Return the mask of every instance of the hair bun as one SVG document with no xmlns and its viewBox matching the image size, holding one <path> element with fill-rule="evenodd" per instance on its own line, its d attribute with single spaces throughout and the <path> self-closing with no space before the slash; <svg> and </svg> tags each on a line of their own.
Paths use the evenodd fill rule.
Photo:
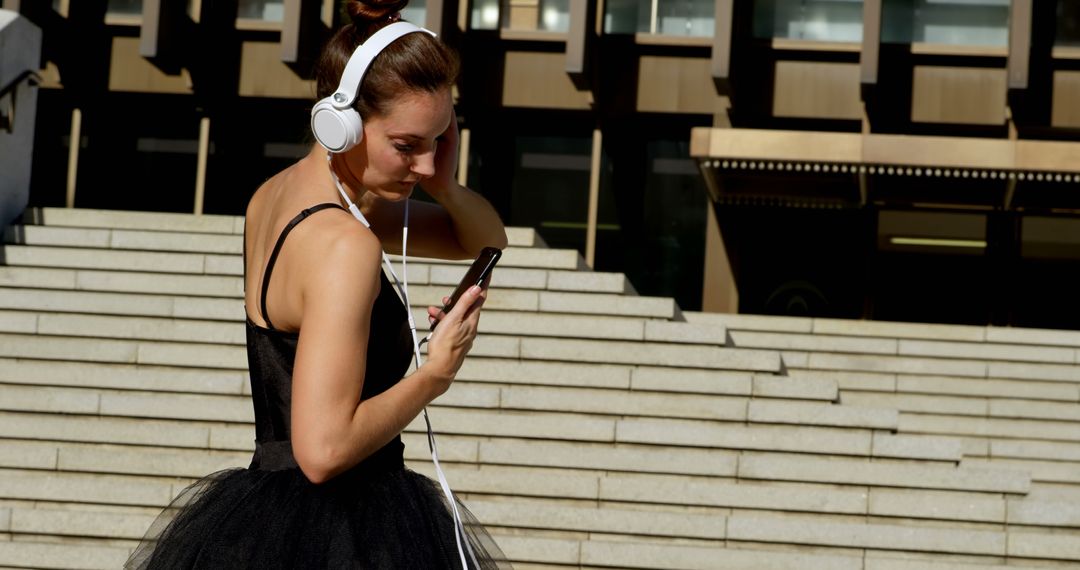
<svg viewBox="0 0 1080 570">
<path fill-rule="evenodd" d="M 371 23 L 386 19 L 405 8 L 409 0 L 348 0 L 345 6 L 346 12 L 352 20 L 353 24 L 359 28 L 364 28 Z"/>
</svg>

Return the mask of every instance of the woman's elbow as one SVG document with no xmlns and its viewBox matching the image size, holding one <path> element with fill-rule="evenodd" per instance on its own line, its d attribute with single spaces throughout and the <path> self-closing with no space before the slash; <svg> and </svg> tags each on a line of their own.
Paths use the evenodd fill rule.
<svg viewBox="0 0 1080 570">
<path fill-rule="evenodd" d="M 340 472 L 342 463 L 339 459 L 338 454 L 329 449 L 324 449 L 317 452 L 309 451 L 305 452 L 298 450 L 294 453 L 297 465 L 306 478 L 312 483 L 317 485 L 327 482 Z"/>
</svg>

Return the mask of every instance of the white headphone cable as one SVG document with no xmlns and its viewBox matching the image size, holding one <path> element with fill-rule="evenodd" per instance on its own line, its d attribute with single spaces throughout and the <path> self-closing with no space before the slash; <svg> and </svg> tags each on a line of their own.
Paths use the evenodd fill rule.
<svg viewBox="0 0 1080 570">
<path fill-rule="evenodd" d="M 480 567 L 467 536 L 455 498 L 438 458 L 435 436 L 426 406 L 423 409 L 429 446 L 438 481 L 451 509 L 455 527 L 455 536 L 456 544 L 463 569 L 467 570 L 466 553 L 476 569 Z M 413 344 L 414 359 L 417 370 L 422 364 L 422 360 L 416 327 L 408 295 L 407 253 L 409 201 L 406 198 L 402 238 L 402 263 L 403 281 L 399 279 L 386 253 L 382 250 L 382 259 L 394 281 L 404 303 Z M 370 228 L 370 224 L 344 190 L 331 162 L 332 155 L 328 151 L 327 158 L 328 166 L 336 187 L 348 206 L 350 213 L 366 227 Z"/>
</svg>

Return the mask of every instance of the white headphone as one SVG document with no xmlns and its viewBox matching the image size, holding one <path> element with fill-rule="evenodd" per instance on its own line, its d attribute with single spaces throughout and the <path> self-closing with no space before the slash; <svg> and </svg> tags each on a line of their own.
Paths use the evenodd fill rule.
<svg viewBox="0 0 1080 570">
<path fill-rule="evenodd" d="M 311 114 L 311 127 L 317 141 L 331 153 L 343 153 L 358 144 L 363 136 L 363 126 L 361 117 L 353 107 L 361 83 L 372 61 L 390 44 L 399 38 L 409 33 L 422 32 L 435 36 L 433 32 L 404 21 L 398 21 L 380 29 L 354 51 L 344 71 L 338 88 L 333 94 L 319 101 L 313 108 Z"/>
</svg>

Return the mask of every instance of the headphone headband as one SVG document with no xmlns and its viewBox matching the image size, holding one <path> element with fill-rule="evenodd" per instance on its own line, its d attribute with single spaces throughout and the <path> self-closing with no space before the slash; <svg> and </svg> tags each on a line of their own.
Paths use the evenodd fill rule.
<svg viewBox="0 0 1080 570">
<path fill-rule="evenodd" d="M 423 32 L 436 36 L 433 32 L 404 21 L 398 21 L 380 29 L 370 36 L 368 40 L 356 48 L 349 61 L 344 71 L 338 88 L 331 97 L 332 103 L 335 108 L 344 109 L 351 107 L 358 95 L 359 87 L 373 59 L 390 44 L 401 37 L 410 33 Z"/>
<path fill-rule="evenodd" d="M 343 73 L 339 86 L 333 94 L 316 103 L 311 112 L 311 127 L 316 140 L 331 153 L 344 153 L 359 143 L 363 136 L 363 125 L 361 117 L 352 106 L 356 100 L 361 83 L 372 61 L 390 44 L 404 35 L 417 32 L 425 32 L 435 37 L 433 32 L 404 21 L 398 21 L 382 28 L 377 31 L 354 51 Z"/>
</svg>

